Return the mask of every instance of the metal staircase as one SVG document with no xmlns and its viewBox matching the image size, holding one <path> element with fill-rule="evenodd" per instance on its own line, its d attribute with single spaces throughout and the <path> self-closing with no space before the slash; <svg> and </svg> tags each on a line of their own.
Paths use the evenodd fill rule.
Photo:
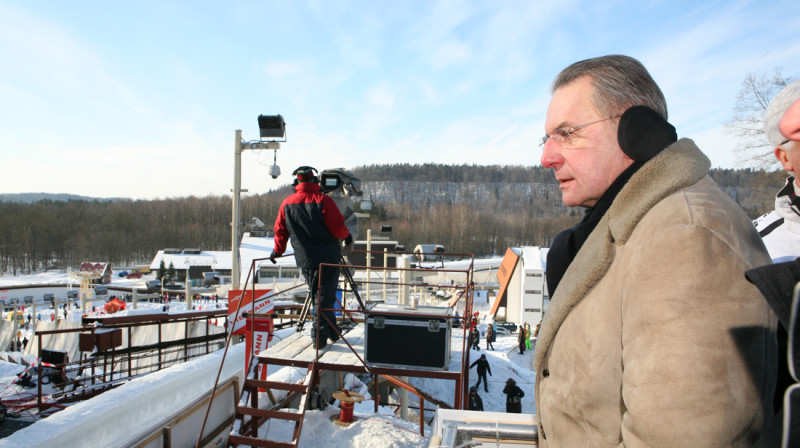
<svg viewBox="0 0 800 448">
<path fill-rule="evenodd" d="M 233 429 L 228 439 L 228 446 L 234 448 L 240 445 L 255 447 L 274 448 L 296 448 L 299 442 L 303 421 L 308 404 L 309 395 L 315 380 L 315 373 L 314 362 L 306 364 L 307 373 L 302 384 L 263 380 L 248 377 L 245 381 L 242 397 L 236 411 Z M 259 437 L 258 430 L 269 419 L 284 420 L 295 423 L 291 441 L 280 441 L 267 439 Z M 267 391 L 272 402 L 272 406 L 268 409 L 259 407 L 258 390 Z M 277 404 L 272 394 L 272 390 L 287 391 L 287 396 Z M 283 407 L 298 396 L 300 397 L 297 409 Z M 247 370 L 254 373 L 247 376 L 254 376 L 257 368 Z M 261 364 L 256 356 L 256 365 Z"/>
</svg>

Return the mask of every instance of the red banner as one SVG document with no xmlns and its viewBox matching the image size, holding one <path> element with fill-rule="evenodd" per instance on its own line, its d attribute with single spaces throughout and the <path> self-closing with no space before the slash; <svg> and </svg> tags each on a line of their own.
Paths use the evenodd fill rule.
<svg viewBox="0 0 800 448">
<path fill-rule="evenodd" d="M 245 320 L 243 316 L 244 312 L 259 314 L 269 314 L 274 312 L 274 305 L 272 297 L 272 290 L 256 290 L 255 308 L 253 311 L 253 290 L 245 290 L 243 295 L 243 290 L 230 290 L 228 294 L 228 320 L 229 326 L 228 331 L 234 334 L 244 334 L 245 330 Z M 242 301 L 238 317 L 235 316 L 240 300 Z"/>
<path fill-rule="evenodd" d="M 268 348 L 268 342 L 272 340 L 273 326 L 273 322 L 271 318 L 267 319 L 260 319 L 246 319 L 246 346 L 245 369 L 250 365 L 250 357 L 254 355 L 256 356 L 261 352 Z M 267 366 L 263 364 L 259 364 L 255 377 L 263 380 L 267 380 Z"/>
</svg>

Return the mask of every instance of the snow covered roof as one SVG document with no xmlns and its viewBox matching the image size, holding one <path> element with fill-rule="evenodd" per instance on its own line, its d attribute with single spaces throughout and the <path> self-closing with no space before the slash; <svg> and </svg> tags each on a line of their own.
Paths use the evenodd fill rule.
<svg viewBox="0 0 800 448">
<path fill-rule="evenodd" d="M 546 266 L 546 259 L 549 248 L 544 248 L 537 246 L 525 246 L 518 249 L 522 257 L 525 269 L 537 269 L 544 270 Z"/>
<path fill-rule="evenodd" d="M 165 250 L 159 250 L 150 265 L 150 270 L 157 270 L 160 266 L 162 259 L 166 268 L 172 264 L 176 270 L 185 270 L 192 266 L 211 266 L 211 270 L 231 270 L 232 260 L 230 251 L 203 251 L 188 253 L 181 252 L 179 253 L 165 253 Z"/>
<path fill-rule="evenodd" d="M 150 270 L 157 270 L 162 260 L 167 268 L 172 263 L 176 270 L 185 270 L 192 266 L 210 266 L 213 271 L 232 271 L 232 257 L 230 251 L 205 251 L 194 249 L 177 250 L 173 249 L 159 250 L 151 263 Z M 242 280 L 243 282 L 254 259 L 267 258 L 273 250 L 274 246 L 273 236 L 251 236 L 250 232 L 245 232 L 240 243 L 240 261 Z M 277 264 L 284 266 L 297 266 L 293 256 L 286 256 L 277 259 Z M 290 255 L 294 252 L 291 243 L 287 241 L 287 248 L 285 253 Z M 272 264 L 267 260 L 257 261 L 257 267 L 265 263 Z"/>
</svg>

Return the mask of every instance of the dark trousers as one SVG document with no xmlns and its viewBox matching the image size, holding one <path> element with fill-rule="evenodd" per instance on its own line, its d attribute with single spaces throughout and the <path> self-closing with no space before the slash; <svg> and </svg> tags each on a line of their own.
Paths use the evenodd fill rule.
<svg viewBox="0 0 800 448">
<path fill-rule="evenodd" d="M 478 388 L 481 383 L 481 381 L 483 381 L 485 390 L 485 392 L 488 392 L 488 380 L 486 374 L 486 372 L 482 373 L 478 373 L 478 382 L 477 382 L 475 387 Z"/>
<path fill-rule="evenodd" d="M 323 337 L 335 334 L 334 330 L 329 330 L 331 325 L 336 325 L 335 315 L 332 309 L 336 302 L 336 294 L 339 275 L 339 267 L 335 266 L 324 266 L 322 270 L 318 266 L 313 268 L 302 268 L 301 270 L 310 291 L 316 315 L 315 324 L 319 326 L 320 333 Z M 317 310 L 317 303 L 318 295 L 322 295 L 320 305 L 324 311 Z"/>
</svg>

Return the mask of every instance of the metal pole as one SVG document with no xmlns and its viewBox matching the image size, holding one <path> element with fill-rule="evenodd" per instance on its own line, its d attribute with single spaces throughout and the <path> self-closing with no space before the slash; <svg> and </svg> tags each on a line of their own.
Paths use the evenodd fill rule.
<svg viewBox="0 0 800 448">
<path fill-rule="evenodd" d="M 400 399 L 401 403 L 400 414 L 401 419 L 406 420 L 408 419 L 408 390 L 405 388 L 400 388 Z M 403 382 L 408 383 L 408 376 L 402 376 L 401 379 Z M 422 409 L 419 410 L 422 412 Z"/>
<path fill-rule="evenodd" d="M 131 339 L 131 326 L 128 326 L 127 329 L 128 351 L 127 349 L 128 355 L 128 376 L 132 378 L 132 360 Z"/>
<path fill-rule="evenodd" d="M 371 229 L 367 229 L 366 256 L 366 277 L 367 281 L 366 285 L 366 304 L 370 303 L 371 275 L 371 261 L 372 255 L 371 250 L 372 234 Z"/>
<path fill-rule="evenodd" d="M 240 203 L 241 179 L 241 138 L 242 130 L 235 130 L 234 155 L 235 155 L 234 172 L 234 183 L 232 195 L 232 220 L 231 224 L 232 230 L 232 268 L 231 273 L 232 289 L 236 290 L 240 289 L 239 241 Z"/>
<path fill-rule="evenodd" d="M 422 396 L 420 396 L 419 399 L 419 419 L 420 435 L 424 437 L 424 426 L 425 428 L 424 421 L 424 400 Z"/>
<path fill-rule="evenodd" d="M 404 269 L 398 273 L 399 294 L 399 298 L 398 300 L 400 304 L 405 305 L 409 303 L 409 292 L 408 283 L 410 283 L 410 271 L 411 257 L 408 255 L 403 255 L 398 259 L 399 268 Z"/>
<path fill-rule="evenodd" d="M 185 294 L 186 293 L 186 304 L 187 311 L 193 311 L 193 303 L 192 298 L 193 294 L 191 280 L 189 277 L 189 268 L 186 271 Z"/>
<path fill-rule="evenodd" d="M 377 374 L 373 374 L 374 394 L 375 399 L 374 402 L 374 413 L 378 414 L 379 400 L 380 402 L 379 387 L 378 376 Z"/>
<path fill-rule="evenodd" d="M 389 272 L 386 268 L 388 267 L 388 249 L 384 247 L 384 261 L 383 265 L 384 269 L 383 295 L 383 299 L 384 303 L 386 303 L 387 293 L 387 289 Z"/>
<path fill-rule="evenodd" d="M 42 339 L 41 334 L 35 335 L 37 338 L 37 408 L 40 412 L 43 409 L 42 404 Z"/>
</svg>

